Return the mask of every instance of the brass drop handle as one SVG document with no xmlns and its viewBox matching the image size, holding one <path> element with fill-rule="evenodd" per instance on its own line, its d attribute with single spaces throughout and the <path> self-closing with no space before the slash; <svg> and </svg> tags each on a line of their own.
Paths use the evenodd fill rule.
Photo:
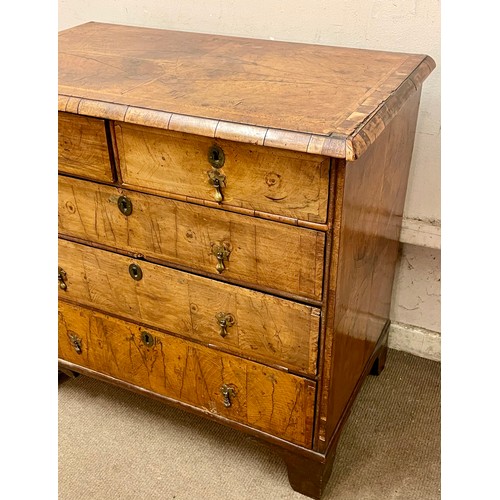
<svg viewBox="0 0 500 500">
<path fill-rule="evenodd" d="M 82 339 L 75 334 L 74 333 L 70 333 L 69 335 L 69 339 L 70 343 L 78 355 L 82 353 Z"/>
<path fill-rule="evenodd" d="M 214 145 L 208 149 L 208 162 L 212 165 L 212 170 L 207 172 L 209 179 L 209 181 L 215 189 L 214 198 L 217 203 L 221 203 L 224 198 L 221 188 L 225 187 L 225 182 L 226 178 L 224 174 L 221 173 L 219 169 L 225 164 L 225 154 L 221 147 Z"/>
<path fill-rule="evenodd" d="M 59 286 L 62 290 L 66 291 L 67 289 L 67 285 L 66 281 L 67 279 L 67 275 L 63 268 L 59 267 L 58 268 L 58 278 Z"/>
<path fill-rule="evenodd" d="M 231 407 L 231 397 L 233 398 L 236 396 L 236 392 L 234 388 L 225 384 L 220 387 L 220 390 L 223 397 L 223 402 L 224 406 L 228 408 Z"/>
<path fill-rule="evenodd" d="M 212 245 L 212 254 L 216 257 L 217 261 L 216 268 L 217 272 L 220 274 L 225 271 L 226 267 L 225 266 L 224 261 L 228 261 L 231 251 L 228 243 L 216 243 Z"/>
<path fill-rule="evenodd" d="M 220 312 L 215 315 L 220 329 L 220 337 L 225 338 L 228 334 L 227 328 L 233 326 L 235 322 L 235 320 L 233 316 L 229 313 Z"/>
<path fill-rule="evenodd" d="M 208 171 L 208 176 L 211 183 L 215 189 L 214 198 L 217 203 L 221 203 L 224 199 L 223 194 L 221 190 L 222 187 L 225 187 L 225 181 L 226 177 L 222 174 L 216 170 Z"/>
</svg>

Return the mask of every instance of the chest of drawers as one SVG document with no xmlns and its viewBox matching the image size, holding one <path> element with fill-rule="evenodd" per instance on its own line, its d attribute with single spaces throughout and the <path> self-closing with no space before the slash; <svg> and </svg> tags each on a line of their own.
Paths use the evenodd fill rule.
<svg viewBox="0 0 500 500">
<path fill-rule="evenodd" d="M 293 489 L 318 499 L 330 474 L 340 432 L 365 376 L 382 371 L 387 350 L 390 302 L 398 242 L 422 84 L 435 65 L 428 56 L 278 42 L 91 23 L 60 32 L 59 47 L 59 369 L 92 376 L 214 419 L 265 441 L 283 455 Z"/>
</svg>

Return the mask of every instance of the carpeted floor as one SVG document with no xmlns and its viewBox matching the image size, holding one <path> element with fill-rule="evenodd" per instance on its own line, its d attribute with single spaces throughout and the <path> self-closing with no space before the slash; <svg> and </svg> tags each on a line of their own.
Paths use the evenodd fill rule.
<svg viewBox="0 0 500 500">
<path fill-rule="evenodd" d="M 290 489 L 284 464 L 278 455 L 231 429 L 149 399 L 86 377 L 79 377 L 59 385 L 59 500 L 212 500 L 291 500 L 308 498 Z M 386 368 L 379 377 L 368 377 L 359 395 L 340 440 L 333 472 L 324 495 L 323 500 L 432 500 L 440 498 L 440 364 L 397 351 L 389 351 Z"/>
</svg>

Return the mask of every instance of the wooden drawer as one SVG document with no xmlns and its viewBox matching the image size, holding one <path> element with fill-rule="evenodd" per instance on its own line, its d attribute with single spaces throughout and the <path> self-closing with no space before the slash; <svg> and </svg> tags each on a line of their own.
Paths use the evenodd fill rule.
<svg viewBox="0 0 500 500">
<path fill-rule="evenodd" d="M 188 404 L 214 414 L 245 424 L 303 446 L 311 447 L 314 405 L 315 382 L 185 341 L 159 332 L 66 303 L 59 302 L 59 358 Z M 225 385 L 231 393 L 226 398 L 222 392 Z"/>
<path fill-rule="evenodd" d="M 215 201 L 215 190 L 209 181 L 208 172 L 217 171 L 225 176 L 225 185 L 222 189 L 224 206 L 237 207 L 308 221 L 322 223 L 326 221 L 328 196 L 329 168 L 330 159 L 320 156 L 243 144 L 117 122 L 115 126 L 122 178 L 125 185 L 148 188 L 167 194 L 178 195 L 199 200 Z M 214 169 L 208 161 L 209 150 L 215 143 L 223 149 L 224 161 L 222 168 Z"/>
<path fill-rule="evenodd" d="M 62 298 L 100 309 L 137 322 L 143 323 L 203 342 L 237 354 L 270 364 L 278 365 L 312 377 L 316 372 L 320 310 L 316 308 L 150 263 L 98 249 L 59 239 L 59 266 L 65 271 L 66 290 L 59 289 Z M 136 280 L 132 278 L 128 268 L 132 264 L 138 265 L 142 272 L 142 279 Z M 224 315 L 231 315 L 233 324 L 224 329 L 220 324 Z"/>
<path fill-rule="evenodd" d="M 108 181 L 113 181 L 113 172 L 111 166 L 104 120 L 60 112 L 58 122 L 58 136 L 59 140 L 58 155 L 59 171 L 74 175 L 97 180 Z"/>
<path fill-rule="evenodd" d="M 59 230 L 61 234 L 141 254 L 146 257 L 165 261 L 219 276 L 320 300 L 322 291 L 322 278 L 325 235 L 321 232 L 259 219 L 130 191 L 126 191 L 81 180 L 59 176 Z M 118 204 L 120 195 L 125 195 L 132 205 L 132 212 L 127 216 L 120 211 Z M 215 255 L 218 249 L 229 251 L 222 260 L 221 273 L 216 270 L 219 261 Z"/>
</svg>

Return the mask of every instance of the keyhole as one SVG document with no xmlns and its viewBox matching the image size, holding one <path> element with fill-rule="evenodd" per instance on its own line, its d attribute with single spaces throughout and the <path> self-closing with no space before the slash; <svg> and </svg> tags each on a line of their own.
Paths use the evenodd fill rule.
<svg viewBox="0 0 500 500">
<path fill-rule="evenodd" d="M 129 216 L 132 212 L 132 202 L 125 196 L 120 196 L 117 201 L 118 207 L 122 214 Z"/>
<path fill-rule="evenodd" d="M 215 145 L 211 147 L 210 148 L 208 154 L 208 159 L 210 164 L 215 168 L 220 168 L 224 165 L 225 157 L 223 150 L 219 147 L 219 146 Z"/>
<path fill-rule="evenodd" d="M 145 331 L 144 330 L 141 334 L 141 339 L 144 344 L 149 347 L 151 347 L 154 343 L 154 338 L 152 335 Z"/>
<path fill-rule="evenodd" d="M 143 276 L 143 274 L 141 268 L 136 264 L 130 264 L 129 269 L 129 273 L 132 278 L 137 281 L 141 280 Z"/>
</svg>

